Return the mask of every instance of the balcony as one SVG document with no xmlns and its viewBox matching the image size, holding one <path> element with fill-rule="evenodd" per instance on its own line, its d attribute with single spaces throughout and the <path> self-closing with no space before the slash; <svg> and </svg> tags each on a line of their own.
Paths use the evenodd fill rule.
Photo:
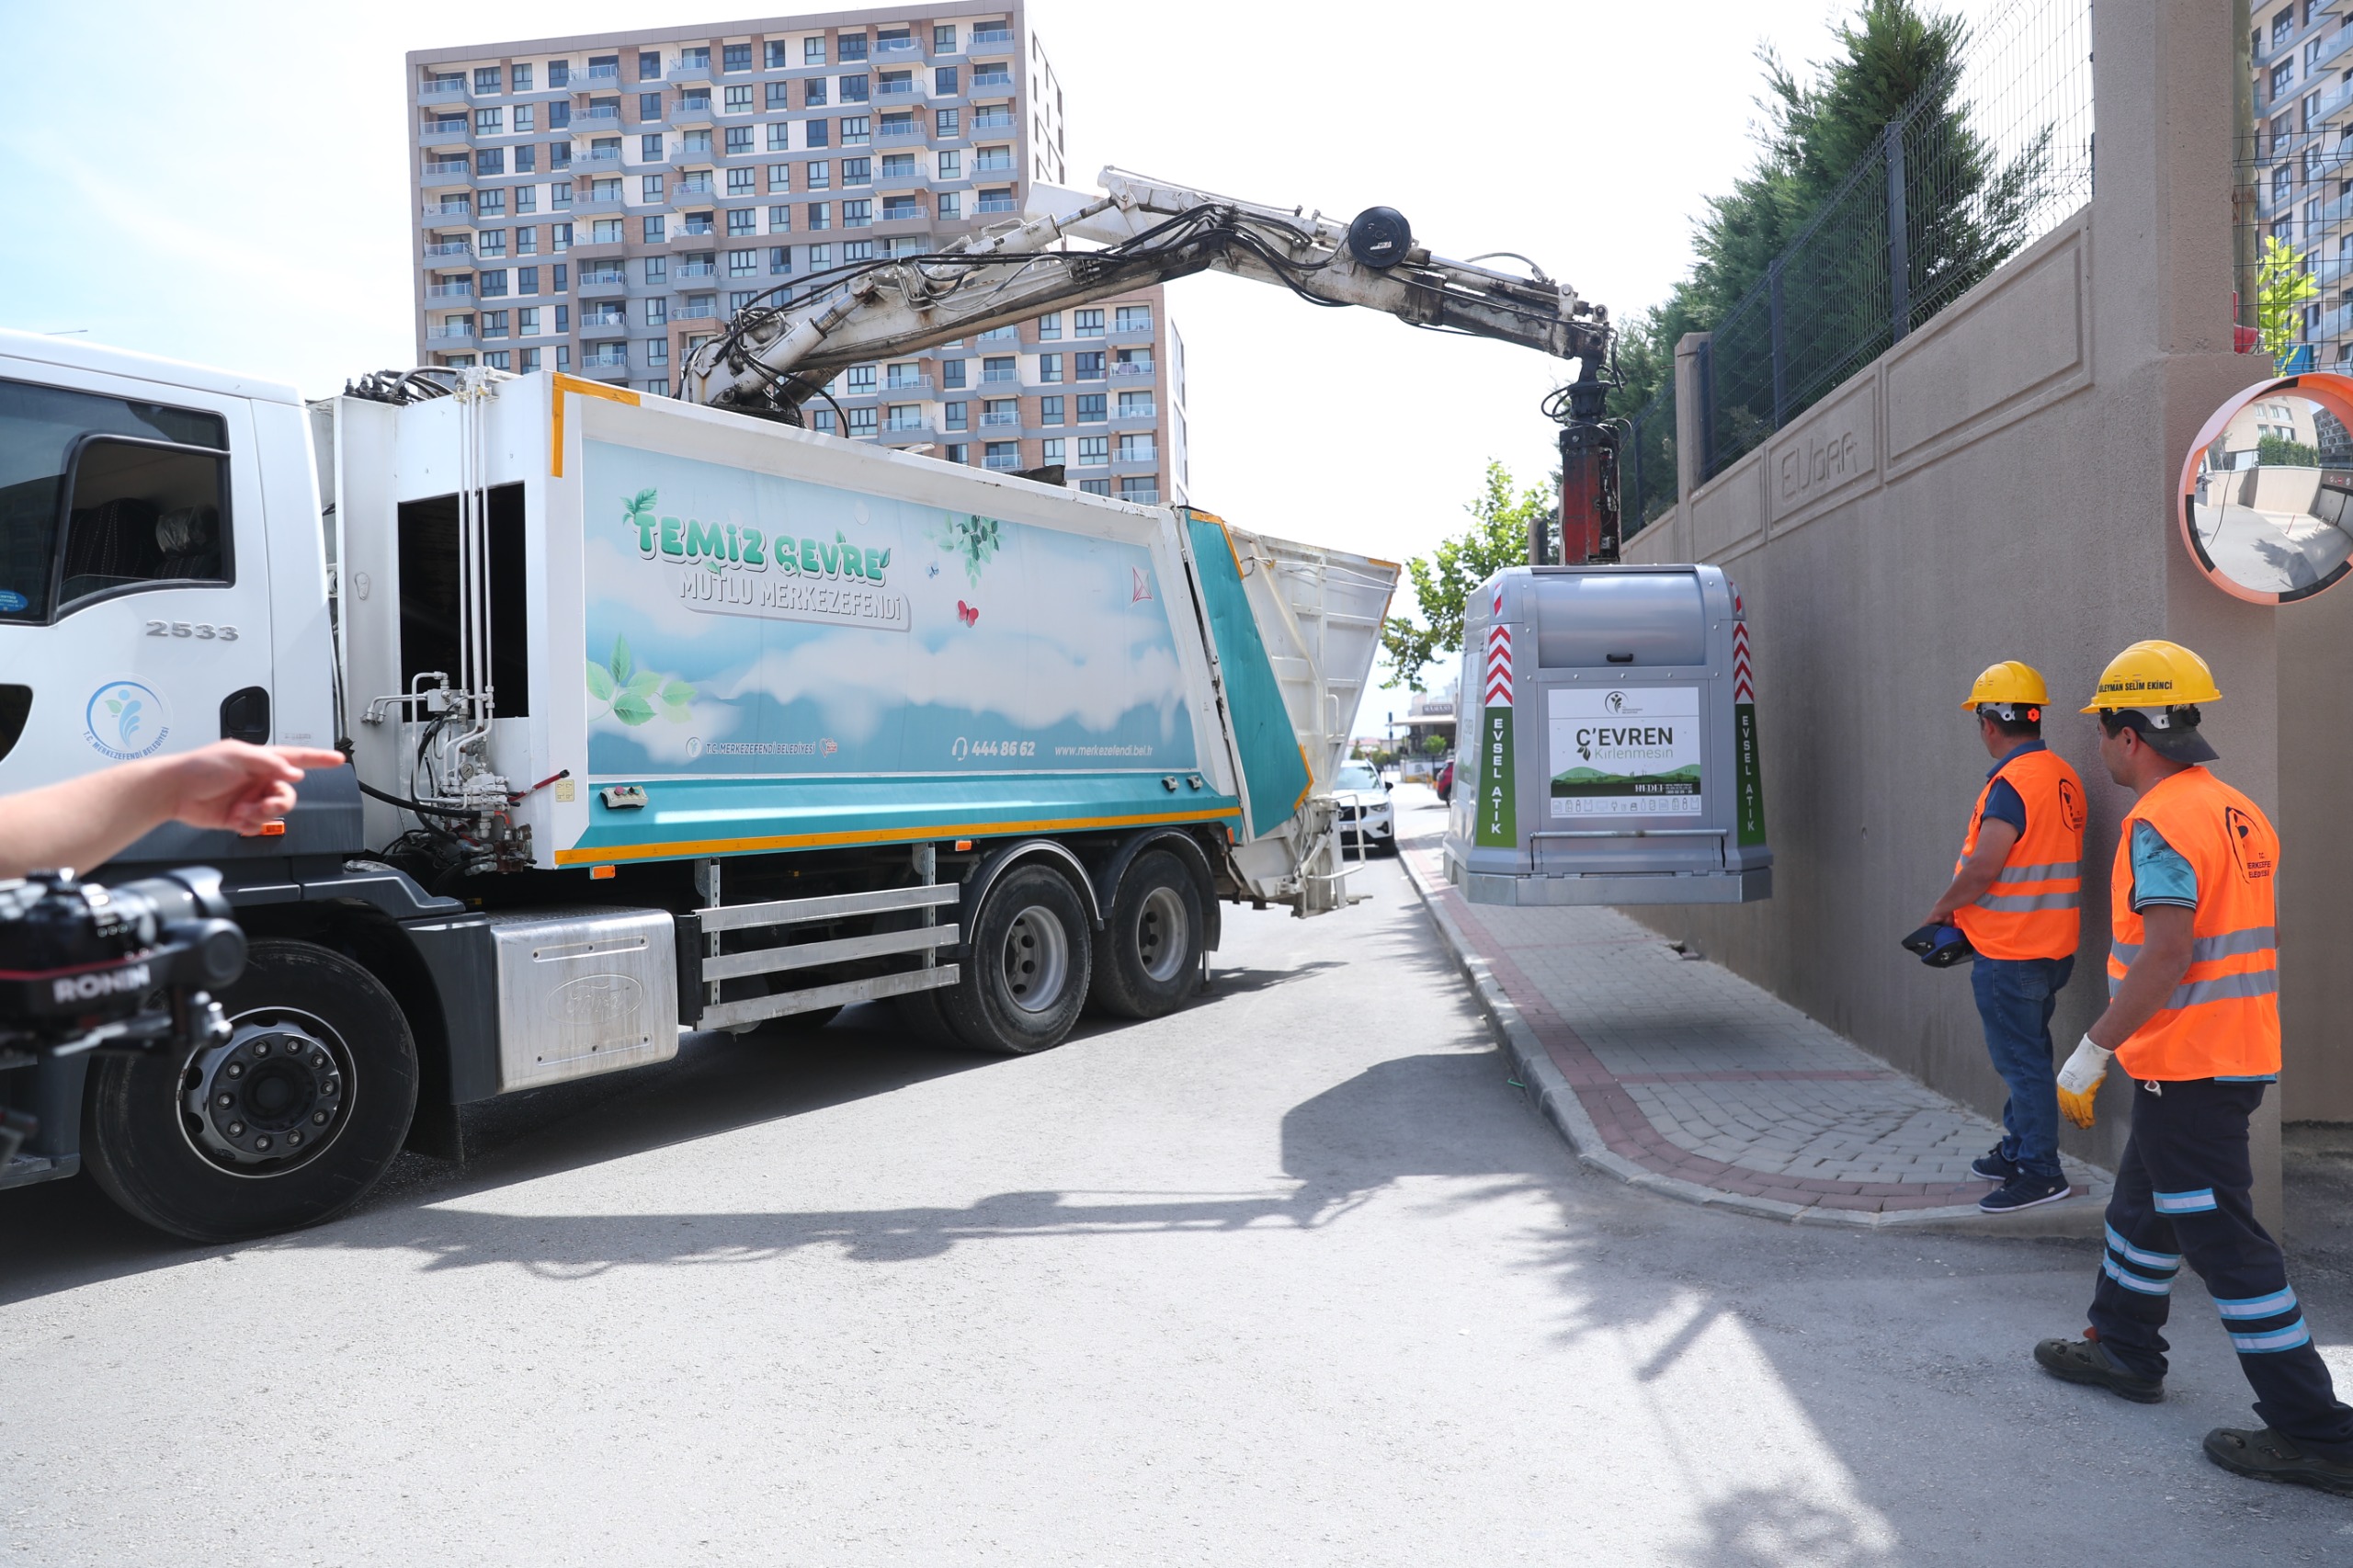
<svg viewBox="0 0 2353 1568">
<path fill-rule="evenodd" d="M 671 312 L 672 321 L 715 319 L 717 315 L 715 301 L 694 302 L 690 301 Z"/>
<path fill-rule="evenodd" d="M 568 211 L 576 213 L 597 214 L 613 214 L 625 210 L 622 196 L 616 194 L 606 196 L 591 196 L 575 199 Z"/>
<path fill-rule="evenodd" d="M 685 263 L 673 269 L 673 275 L 681 280 L 691 281 L 696 279 L 715 278 L 718 270 L 714 263 Z"/>
<path fill-rule="evenodd" d="M 1131 428 L 1155 426 L 1157 417 L 1155 407 L 1148 405 L 1140 409 L 1123 409 L 1112 414 L 1110 422 L 1116 426 Z"/>
<path fill-rule="evenodd" d="M 872 53 L 875 59 L 892 59 L 912 56 L 920 52 L 919 46 L 912 36 L 906 38 L 879 39 L 872 44 Z"/>
<path fill-rule="evenodd" d="M 992 29 L 977 28 L 972 33 L 969 41 L 971 46 L 974 48 L 994 44 L 1008 44 L 1013 40 L 1009 28 L 999 28 Z"/>
<path fill-rule="evenodd" d="M 929 397 L 933 391 L 933 381 L 928 375 L 917 374 L 900 378 L 886 379 L 883 391 L 887 393 L 900 393 Z"/>
<path fill-rule="evenodd" d="M 1114 364 L 1108 367 L 1108 376 L 1113 379 L 1149 379 L 1154 375 L 1155 366 L 1151 363 Z"/>
<path fill-rule="evenodd" d="M 585 312 L 580 315 L 580 324 L 583 330 L 593 329 L 604 329 L 625 330 L 628 324 L 626 312 L 614 312 L 591 314 Z"/>
<path fill-rule="evenodd" d="M 1150 324 L 1124 327 L 1114 326 L 1106 335 L 1108 341 L 1118 343 L 1136 343 L 1152 341 L 1154 335 L 1154 327 Z"/>
<path fill-rule="evenodd" d="M 693 97 L 682 97 L 673 108 L 669 117 L 669 124 L 680 128 L 711 124 L 713 117 L 710 97 L 706 94 Z"/>
<path fill-rule="evenodd" d="M 917 85 L 912 80 L 903 82 L 879 82 L 873 89 L 873 97 L 878 99 L 911 98 L 918 95 Z"/>
<path fill-rule="evenodd" d="M 1110 466 L 1114 474 L 1128 475 L 1154 475 L 1158 465 L 1157 453 L 1127 457 L 1114 456 Z"/>
<path fill-rule="evenodd" d="M 467 97 L 467 82 L 461 75 L 442 80 L 429 81 L 421 88 L 418 97 L 421 102 L 437 102 Z"/>
<path fill-rule="evenodd" d="M 417 138 L 420 144 L 438 143 L 466 141 L 471 133 L 471 123 L 463 119 L 438 122 L 421 127 Z"/>
<path fill-rule="evenodd" d="M 422 165 L 423 177 L 427 180 L 463 180 L 471 177 L 471 163 L 465 159 L 428 160 Z"/>
<path fill-rule="evenodd" d="M 707 56 L 699 61 L 677 56 L 670 61 L 665 75 L 670 81 L 710 80 L 712 74 Z"/>
<path fill-rule="evenodd" d="M 716 189 L 715 182 L 707 176 L 688 176 L 681 178 L 677 183 L 676 193 L 680 199 L 709 199 L 714 197 Z"/>
<path fill-rule="evenodd" d="M 618 148 L 593 148 L 574 153 L 574 166 L 582 173 L 610 175 L 619 172 L 623 161 L 621 150 Z"/>
<path fill-rule="evenodd" d="M 970 129 L 973 135 L 994 131 L 1011 131 L 1015 125 L 1015 117 L 1009 112 L 976 114 L 972 120 Z"/>
<path fill-rule="evenodd" d="M 1157 505 L 1159 501 L 1159 493 L 1156 485 L 1139 489 L 1122 488 L 1117 498 L 1135 505 Z"/>
<path fill-rule="evenodd" d="M 1016 166 L 1014 161 L 1008 156 L 995 158 L 975 158 L 971 166 L 971 177 L 978 178 L 993 176 L 1011 177 Z"/>
<path fill-rule="evenodd" d="M 1017 472 L 1021 467 L 1020 456 L 1017 450 L 1008 453 L 988 453 L 984 455 L 983 466 L 987 469 L 1001 472 Z"/>
<path fill-rule="evenodd" d="M 438 222 L 449 223 L 471 223 L 473 218 L 472 205 L 466 201 L 426 202 L 422 208 L 422 217 L 426 222 Z"/>
<path fill-rule="evenodd" d="M 970 79 L 969 87 L 970 93 L 974 96 L 994 92 L 1010 94 L 1014 87 L 1014 79 L 1009 70 L 990 71 L 983 68 L 975 68 Z"/>
<path fill-rule="evenodd" d="M 920 142 L 926 139 L 926 132 L 923 128 L 910 124 L 905 126 L 885 126 L 877 134 L 877 141 L 884 142 Z"/>
<path fill-rule="evenodd" d="M 984 196 L 972 204 L 972 210 L 979 213 L 1012 213 L 1018 210 L 1018 204 L 1010 197 L 988 197 Z"/>
<path fill-rule="evenodd" d="M 713 222 L 707 219 L 699 222 L 688 221 L 672 231 L 672 239 L 711 239 L 719 236 L 719 231 Z"/>
<path fill-rule="evenodd" d="M 983 428 L 1004 429 L 1016 429 L 1021 425 L 1020 416 L 1017 411 L 984 411 L 978 423 Z"/>
<path fill-rule="evenodd" d="M 593 267 L 583 267 L 576 277 L 579 288 L 600 287 L 625 287 L 627 281 L 623 268 L 616 265 L 603 265 Z"/>
<path fill-rule="evenodd" d="M 466 258 L 471 259 L 474 253 L 471 241 L 450 241 L 428 244 L 424 248 L 424 255 L 427 259 Z"/>
<path fill-rule="evenodd" d="M 476 335 L 473 324 L 470 320 L 462 323 L 455 322 L 429 324 L 426 331 L 427 340 L 447 344 L 473 342 Z"/>
<path fill-rule="evenodd" d="M 428 300 L 470 300 L 473 298 L 473 288 L 472 280 L 457 282 L 427 285 L 426 293 Z"/>
<path fill-rule="evenodd" d="M 620 83 L 619 64 L 597 64 L 587 67 L 584 78 L 586 88 L 592 90 L 601 87 L 615 87 Z"/>
</svg>

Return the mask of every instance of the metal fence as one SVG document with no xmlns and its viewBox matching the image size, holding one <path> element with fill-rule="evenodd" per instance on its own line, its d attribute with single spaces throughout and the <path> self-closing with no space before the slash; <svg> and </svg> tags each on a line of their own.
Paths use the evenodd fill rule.
<svg viewBox="0 0 2353 1568">
<path fill-rule="evenodd" d="M 1631 417 L 1620 458 L 1621 537 L 1630 538 L 1677 504 L 1679 497 L 1679 472 L 1677 467 L 1676 385 L 1671 375 L 1648 404 Z"/>
<path fill-rule="evenodd" d="M 1923 88 L 1746 296 L 1714 324 L 1702 364 L 1701 473 L 1712 478 L 2075 210 L 2090 195 L 2092 177 L 2091 27 L 2087 0 L 2006 0 L 1973 28 L 1955 69 Z"/>
</svg>

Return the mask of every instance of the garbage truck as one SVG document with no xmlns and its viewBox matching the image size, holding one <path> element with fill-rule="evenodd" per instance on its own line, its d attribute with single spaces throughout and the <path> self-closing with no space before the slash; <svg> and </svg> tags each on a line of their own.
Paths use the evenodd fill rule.
<svg viewBox="0 0 2353 1568">
<path fill-rule="evenodd" d="M 989 1051 L 1030 1052 L 1060 1042 L 1086 1007 L 1136 1019 L 1169 1011 L 1196 988 L 1226 899 L 1320 914 L 1346 903 L 1346 874 L 1329 793 L 1397 572 L 1391 563 L 1254 533 L 1192 508 L 1140 506 L 563 376 L 466 372 L 428 398 L 342 396 L 306 403 L 290 388 L 75 341 L 0 335 L 0 794 L 222 737 L 345 746 L 352 767 L 313 773 L 285 822 L 252 839 L 166 826 L 103 871 L 211 865 L 252 946 L 246 973 L 222 996 L 232 1031 L 191 1055 L 72 1056 L 0 1071 L 0 1105 L 39 1119 L 0 1187 L 89 1173 L 131 1214 L 185 1238 L 227 1240 L 313 1223 L 355 1202 L 404 1145 L 455 1153 L 462 1104 L 673 1058 L 685 1030 L 809 1026 L 854 1003 L 891 1000 L 918 1029 Z"/>
</svg>

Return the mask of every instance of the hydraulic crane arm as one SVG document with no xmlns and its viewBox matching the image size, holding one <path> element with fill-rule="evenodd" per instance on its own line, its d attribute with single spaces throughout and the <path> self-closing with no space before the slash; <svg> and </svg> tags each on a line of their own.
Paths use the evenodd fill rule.
<svg viewBox="0 0 2353 1568">
<path fill-rule="evenodd" d="M 802 285 L 806 297 L 747 308 L 685 362 L 682 391 L 694 400 L 789 417 L 847 366 L 908 354 L 1049 312 L 1213 268 L 1288 289 L 1311 303 L 1379 310 L 1417 326 L 1499 339 L 1581 364 L 1563 411 L 1563 554 L 1570 560 L 1615 557 L 1616 532 L 1615 434 L 1600 415 L 1611 330 L 1607 312 L 1532 266 L 1529 277 L 1438 256 L 1414 240 L 1405 220 L 1392 209 L 1374 207 L 1346 224 L 1303 209 L 1269 208 L 1106 167 L 1097 195 L 1036 185 L 1028 219 L 966 237 L 936 253 L 842 267 Z"/>
</svg>

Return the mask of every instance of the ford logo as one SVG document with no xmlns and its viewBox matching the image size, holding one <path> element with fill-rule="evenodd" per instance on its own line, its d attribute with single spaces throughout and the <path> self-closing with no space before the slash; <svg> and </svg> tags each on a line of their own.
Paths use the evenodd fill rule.
<svg viewBox="0 0 2353 1568">
<path fill-rule="evenodd" d="M 642 1003 L 642 987 L 636 980 L 622 974 L 609 973 L 581 977 L 562 986 L 549 996 L 547 1006 L 551 1021 L 572 1025 L 607 1025 L 635 1016 Z"/>
</svg>

